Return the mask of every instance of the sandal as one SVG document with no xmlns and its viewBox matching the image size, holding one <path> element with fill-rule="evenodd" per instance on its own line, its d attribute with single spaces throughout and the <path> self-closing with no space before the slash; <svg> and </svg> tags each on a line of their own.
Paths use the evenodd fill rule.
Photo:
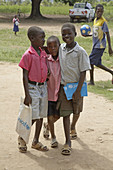
<svg viewBox="0 0 113 170">
<path fill-rule="evenodd" d="M 49 130 L 47 126 L 48 124 L 44 122 L 43 129 L 43 137 L 47 139 L 49 138 Z"/>
<path fill-rule="evenodd" d="M 70 134 L 71 140 L 73 140 L 77 138 L 77 134 L 76 130 L 71 130 Z"/>
<path fill-rule="evenodd" d="M 52 139 L 51 143 L 51 147 L 54 148 L 58 147 L 58 143 L 56 139 L 57 138 L 53 139 Z"/>
<path fill-rule="evenodd" d="M 27 147 L 25 141 L 23 140 L 24 139 L 19 136 L 18 139 L 18 147 L 20 152 L 22 153 L 26 153 L 27 151 Z"/>
<path fill-rule="evenodd" d="M 63 148 L 62 149 L 61 154 L 66 155 L 71 155 L 71 146 L 70 148 L 68 144 L 65 144 Z"/>
<path fill-rule="evenodd" d="M 41 142 L 38 142 L 38 143 L 34 145 L 32 144 L 31 148 L 32 147 L 34 149 L 41 151 L 48 151 L 49 150 L 46 145 L 45 147 Z"/>
</svg>

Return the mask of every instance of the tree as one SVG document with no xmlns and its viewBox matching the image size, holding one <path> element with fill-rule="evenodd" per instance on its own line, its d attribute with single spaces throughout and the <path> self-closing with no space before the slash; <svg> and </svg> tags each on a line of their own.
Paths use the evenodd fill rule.
<svg viewBox="0 0 113 170">
<path fill-rule="evenodd" d="M 30 18 L 42 18 L 43 17 L 40 11 L 40 4 L 42 0 L 32 0 L 32 4 L 31 13 L 29 17 Z"/>
</svg>

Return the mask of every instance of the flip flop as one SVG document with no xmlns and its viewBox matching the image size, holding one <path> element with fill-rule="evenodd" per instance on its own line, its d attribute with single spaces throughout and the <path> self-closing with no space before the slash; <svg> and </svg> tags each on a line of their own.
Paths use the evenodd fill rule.
<svg viewBox="0 0 113 170">
<path fill-rule="evenodd" d="M 77 134 L 76 130 L 71 130 L 70 134 L 71 140 L 73 140 L 77 138 Z"/>
<path fill-rule="evenodd" d="M 44 122 L 43 129 L 43 137 L 47 139 L 49 138 L 49 130 L 47 128 L 47 123 Z"/>
<path fill-rule="evenodd" d="M 34 145 L 32 144 L 31 148 L 41 151 L 47 151 L 50 150 L 46 147 L 48 146 L 44 146 L 41 142 L 38 142 L 38 143 Z"/>
<path fill-rule="evenodd" d="M 71 147 L 68 146 L 70 145 L 65 144 L 61 151 L 61 154 L 66 155 L 71 155 Z"/>
<path fill-rule="evenodd" d="M 56 139 L 57 138 L 53 139 L 52 139 L 51 143 L 51 147 L 54 148 L 58 147 L 58 143 Z"/>
<path fill-rule="evenodd" d="M 18 147 L 20 152 L 22 153 L 26 153 L 27 151 L 27 147 L 25 141 L 23 140 L 24 139 L 19 136 L 18 139 Z"/>
</svg>

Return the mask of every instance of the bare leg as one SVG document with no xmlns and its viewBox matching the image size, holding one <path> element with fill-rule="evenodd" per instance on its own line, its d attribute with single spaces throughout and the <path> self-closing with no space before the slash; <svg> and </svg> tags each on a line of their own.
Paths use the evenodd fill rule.
<svg viewBox="0 0 113 170">
<path fill-rule="evenodd" d="M 78 120 L 80 116 L 80 112 L 79 114 L 73 114 L 73 117 L 71 125 L 71 130 L 75 130 L 76 128 L 75 127 Z"/>
<path fill-rule="evenodd" d="M 88 85 L 94 85 L 94 65 L 91 64 L 90 77 L 90 83 L 89 81 Z"/>
<path fill-rule="evenodd" d="M 41 119 L 36 120 L 36 124 L 35 133 L 33 141 L 32 145 L 33 144 L 34 145 L 39 142 L 39 136 L 40 134 L 43 121 L 42 117 Z"/>
<path fill-rule="evenodd" d="M 48 151 L 49 150 L 46 145 L 45 147 L 40 141 L 39 143 L 39 138 L 42 126 L 43 120 L 43 118 L 36 120 L 36 125 L 34 138 L 32 144 L 32 148 L 37 150 L 44 151 Z"/>
<path fill-rule="evenodd" d="M 48 122 L 49 128 L 51 135 L 52 139 L 55 139 L 56 137 L 54 131 L 54 117 L 53 119 L 51 115 L 49 118 L 48 116 Z"/>
<path fill-rule="evenodd" d="M 96 66 L 112 74 L 113 76 L 113 71 L 103 65 L 100 65 Z"/>
<path fill-rule="evenodd" d="M 63 117 L 63 122 L 65 135 L 66 140 L 65 144 L 69 145 L 70 148 L 71 146 L 70 133 L 70 115 L 68 116 Z"/>
</svg>

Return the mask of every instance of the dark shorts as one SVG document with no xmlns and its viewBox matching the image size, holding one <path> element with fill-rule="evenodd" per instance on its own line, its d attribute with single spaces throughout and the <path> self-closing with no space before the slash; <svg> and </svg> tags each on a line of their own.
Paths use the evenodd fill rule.
<svg viewBox="0 0 113 170">
<path fill-rule="evenodd" d="M 97 66 L 103 64 L 101 62 L 101 58 L 105 49 L 106 48 L 101 49 L 95 48 L 93 48 L 91 53 L 89 57 L 90 61 L 90 64 Z"/>
<path fill-rule="evenodd" d="M 63 85 L 61 85 L 60 88 L 58 101 L 57 105 L 58 103 L 60 110 L 60 116 L 63 117 L 70 115 L 71 113 L 76 114 L 80 114 L 78 113 L 82 112 L 83 108 L 83 97 L 82 97 L 78 100 L 67 100 L 63 87 Z"/>
<path fill-rule="evenodd" d="M 56 116 L 57 114 L 58 118 L 60 116 L 60 112 L 59 107 L 57 110 L 56 106 L 57 108 L 57 101 L 48 101 L 48 116 Z"/>
</svg>

